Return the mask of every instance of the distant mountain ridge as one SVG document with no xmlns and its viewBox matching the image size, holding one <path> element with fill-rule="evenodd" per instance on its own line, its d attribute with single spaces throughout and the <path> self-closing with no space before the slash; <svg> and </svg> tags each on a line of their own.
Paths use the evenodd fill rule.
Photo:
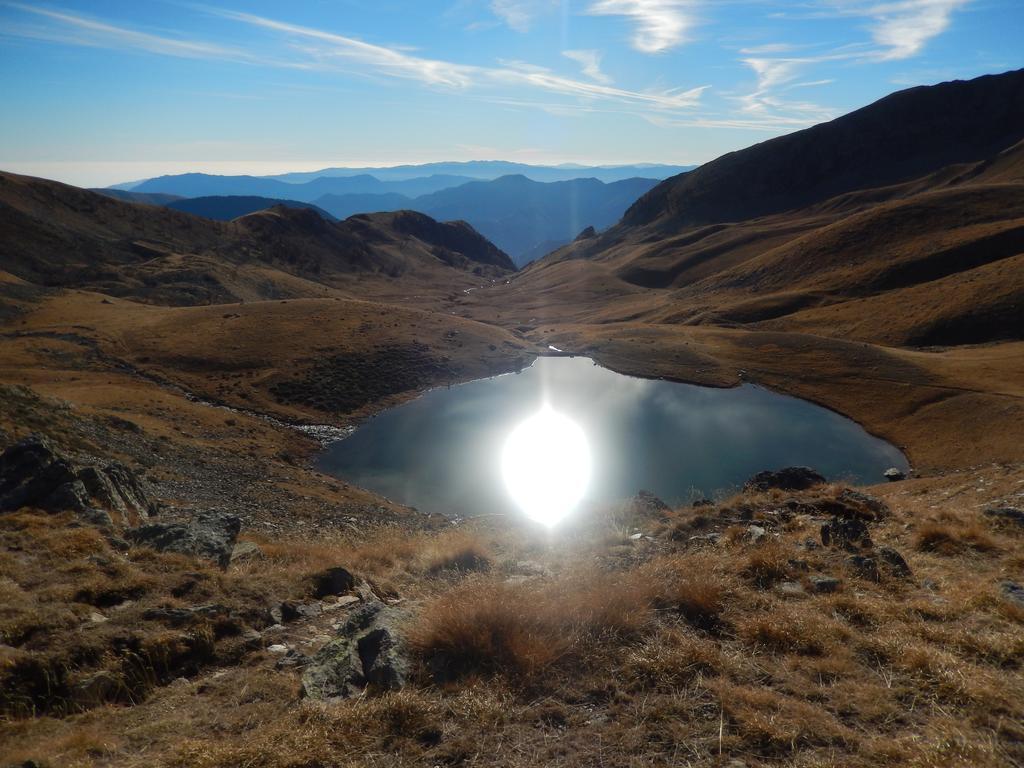
<svg viewBox="0 0 1024 768">
<path fill-rule="evenodd" d="M 414 198 L 392 195 L 327 195 L 318 199 L 316 203 L 341 219 L 362 211 L 417 210 L 439 220 L 466 220 L 508 254 L 520 266 L 572 240 L 586 227 L 592 226 L 600 230 L 614 224 L 635 200 L 658 183 L 655 179 L 634 178 L 608 183 L 592 178 L 553 182 L 537 182 L 521 175 L 512 175 L 489 181 L 477 181 Z"/>
<path fill-rule="evenodd" d="M 384 169 L 324 169 L 337 175 L 287 174 L 279 177 L 219 176 L 198 173 L 159 177 L 136 184 L 131 191 L 110 191 L 115 194 L 145 199 L 167 194 L 204 201 L 200 203 L 174 202 L 172 207 L 217 219 L 228 219 L 257 210 L 256 199 L 267 199 L 267 206 L 289 200 L 296 206 L 313 205 L 341 220 L 358 213 L 415 210 L 441 220 L 465 220 L 493 241 L 520 266 L 570 241 L 587 225 L 602 230 L 614 224 L 635 200 L 657 184 L 663 173 L 680 170 L 680 166 L 546 167 L 499 161 L 474 161 L 467 163 L 440 163 Z M 373 175 L 357 171 L 383 171 L 389 178 L 425 171 L 438 171 L 432 175 L 382 180 Z M 501 171 L 510 171 L 495 178 L 490 175 Z M 628 171 L 632 176 L 617 178 Z M 655 176 L 641 176 L 642 171 Z"/>
<path fill-rule="evenodd" d="M 216 220 L 227 221 L 252 213 L 277 206 L 313 210 L 330 222 L 336 218 L 325 210 L 313 204 L 292 200 L 268 198 L 255 196 L 210 196 L 204 197 L 175 199 L 164 204 L 168 208 Z"/>
</svg>

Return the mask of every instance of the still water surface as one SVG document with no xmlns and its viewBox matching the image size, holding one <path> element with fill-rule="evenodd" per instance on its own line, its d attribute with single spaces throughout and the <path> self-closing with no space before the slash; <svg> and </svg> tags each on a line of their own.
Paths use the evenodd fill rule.
<svg viewBox="0 0 1024 768">
<path fill-rule="evenodd" d="M 547 404 L 578 422 L 590 442 L 593 470 L 584 504 L 612 502 L 631 497 L 644 488 L 673 505 L 735 489 L 757 471 L 799 465 L 814 467 L 829 479 L 878 483 L 887 467 L 908 468 L 899 449 L 865 432 L 858 424 L 819 406 L 748 384 L 732 389 L 719 389 L 625 376 L 600 367 L 587 358 L 543 357 L 521 372 L 432 391 L 373 417 L 347 438 L 329 446 L 319 459 L 319 470 L 421 510 L 455 516 L 514 512 L 502 475 L 500 459 L 504 443 L 515 426 Z"/>
</svg>

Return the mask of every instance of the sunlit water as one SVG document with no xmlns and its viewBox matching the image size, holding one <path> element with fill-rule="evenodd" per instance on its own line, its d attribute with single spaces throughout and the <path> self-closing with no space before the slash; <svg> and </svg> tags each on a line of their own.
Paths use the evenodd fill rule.
<svg viewBox="0 0 1024 768">
<path fill-rule="evenodd" d="M 733 389 L 718 389 L 624 376 L 597 366 L 586 358 L 545 357 L 521 372 L 431 391 L 410 402 L 383 412 L 365 423 L 349 437 L 331 445 L 319 458 L 319 470 L 422 510 L 456 516 L 514 512 L 516 508 L 502 475 L 502 450 L 515 427 L 538 412 L 545 402 L 580 425 L 590 446 L 591 474 L 582 504 L 614 502 L 646 489 L 673 505 L 735 489 L 757 471 L 798 465 L 814 467 L 829 479 L 878 483 L 887 467 L 907 468 L 906 460 L 897 448 L 865 432 L 857 423 L 816 405 L 748 384 Z"/>
</svg>

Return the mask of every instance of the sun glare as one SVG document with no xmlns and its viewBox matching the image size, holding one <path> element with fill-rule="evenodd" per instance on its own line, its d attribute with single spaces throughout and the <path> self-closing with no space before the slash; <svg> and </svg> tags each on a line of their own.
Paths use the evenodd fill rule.
<svg viewBox="0 0 1024 768">
<path fill-rule="evenodd" d="M 591 472 L 591 455 L 586 435 L 577 423 L 545 405 L 541 411 L 519 424 L 507 438 L 502 457 L 502 470 L 507 488 L 514 501 L 528 517 L 548 526 L 555 525 L 575 508 L 586 492 Z"/>
</svg>

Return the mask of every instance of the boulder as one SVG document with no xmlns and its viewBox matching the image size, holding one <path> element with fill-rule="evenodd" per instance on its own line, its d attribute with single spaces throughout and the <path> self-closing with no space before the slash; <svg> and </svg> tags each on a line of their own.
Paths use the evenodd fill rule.
<svg viewBox="0 0 1024 768">
<path fill-rule="evenodd" d="M 815 592 L 822 593 L 831 593 L 835 592 L 839 589 L 841 582 L 838 578 L 827 576 L 815 576 L 810 579 L 811 585 Z"/>
<path fill-rule="evenodd" d="M 335 596 L 347 594 L 355 588 L 357 581 L 356 577 L 344 567 L 336 566 L 327 569 L 314 577 L 314 595 L 318 600 L 328 596 Z"/>
<path fill-rule="evenodd" d="M 321 614 L 323 609 L 319 602 L 299 602 L 285 601 L 280 605 L 281 615 L 284 623 L 289 623 L 301 620 L 310 620 L 315 618 Z"/>
<path fill-rule="evenodd" d="M 983 514 L 991 521 L 1001 524 L 1006 524 L 1024 527 L 1024 510 L 1012 507 L 994 507 L 983 510 Z"/>
<path fill-rule="evenodd" d="M 230 561 L 233 564 L 241 563 L 262 558 L 264 553 L 262 549 L 255 543 L 250 541 L 242 541 L 236 543 L 231 552 Z"/>
<path fill-rule="evenodd" d="M 32 507 L 51 512 L 73 511 L 90 523 L 106 527 L 113 525 L 112 512 L 124 521 L 146 520 L 155 510 L 134 474 L 121 464 L 113 463 L 103 468 L 92 466 L 78 467 L 58 452 L 45 437 L 33 435 L 8 447 L 0 456 L 0 512 Z"/>
<path fill-rule="evenodd" d="M 763 471 L 756 474 L 745 483 L 744 489 L 748 491 L 765 491 L 773 489 L 792 491 L 804 490 L 826 482 L 826 478 L 813 469 L 806 467 L 788 467 L 779 470 L 771 471 Z"/>
<path fill-rule="evenodd" d="M 869 532 L 866 524 L 860 518 L 835 517 L 829 522 L 822 525 L 820 531 L 821 540 L 823 545 L 845 548 L 851 548 L 869 539 Z"/>
<path fill-rule="evenodd" d="M 756 544 L 761 542 L 766 536 L 766 531 L 764 527 L 757 525 L 749 525 L 745 534 L 745 538 L 752 543 Z"/>
<path fill-rule="evenodd" d="M 898 468 L 893 467 L 886 470 L 883 475 L 889 482 L 903 481 L 906 477 L 906 473 Z"/>
<path fill-rule="evenodd" d="M 398 690 L 404 686 L 409 670 L 409 663 L 404 644 L 397 627 L 405 615 L 397 609 L 375 601 L 365 603 L 353 611 L 338 632 L 338 636 L 320 649 L 306 666 L 302 678 L 302 693 L 307 698 L 325 700 L 351 697 L 360 694 L 369 687 L 375 690 Z"/>
<path fill-rule="evenodd" d="M 82 484 L 74 485 L 77 479 L 73 468 L 67 460 L 57 454 L 46 439 L 37 435 L 32 435 L 7 448 L 0 456 L 0 511 L 14 511 L 24 507 L 36 507 L 49 511 L 61 511 L 70 507 L 76 511 L 85 507 L 85 490 Z"/>
<path fill-rule="evenodd" d="M 187 522 L 149 524 L 126 532 L 126 536 L 132 544 L 151 548 L 160 551 L 174 552 L 213 560 L 223 568 L 227 568 L 241 525 L 239 518 L 230 514 L 218 512 L 198 512 Z"/>
</svg>

